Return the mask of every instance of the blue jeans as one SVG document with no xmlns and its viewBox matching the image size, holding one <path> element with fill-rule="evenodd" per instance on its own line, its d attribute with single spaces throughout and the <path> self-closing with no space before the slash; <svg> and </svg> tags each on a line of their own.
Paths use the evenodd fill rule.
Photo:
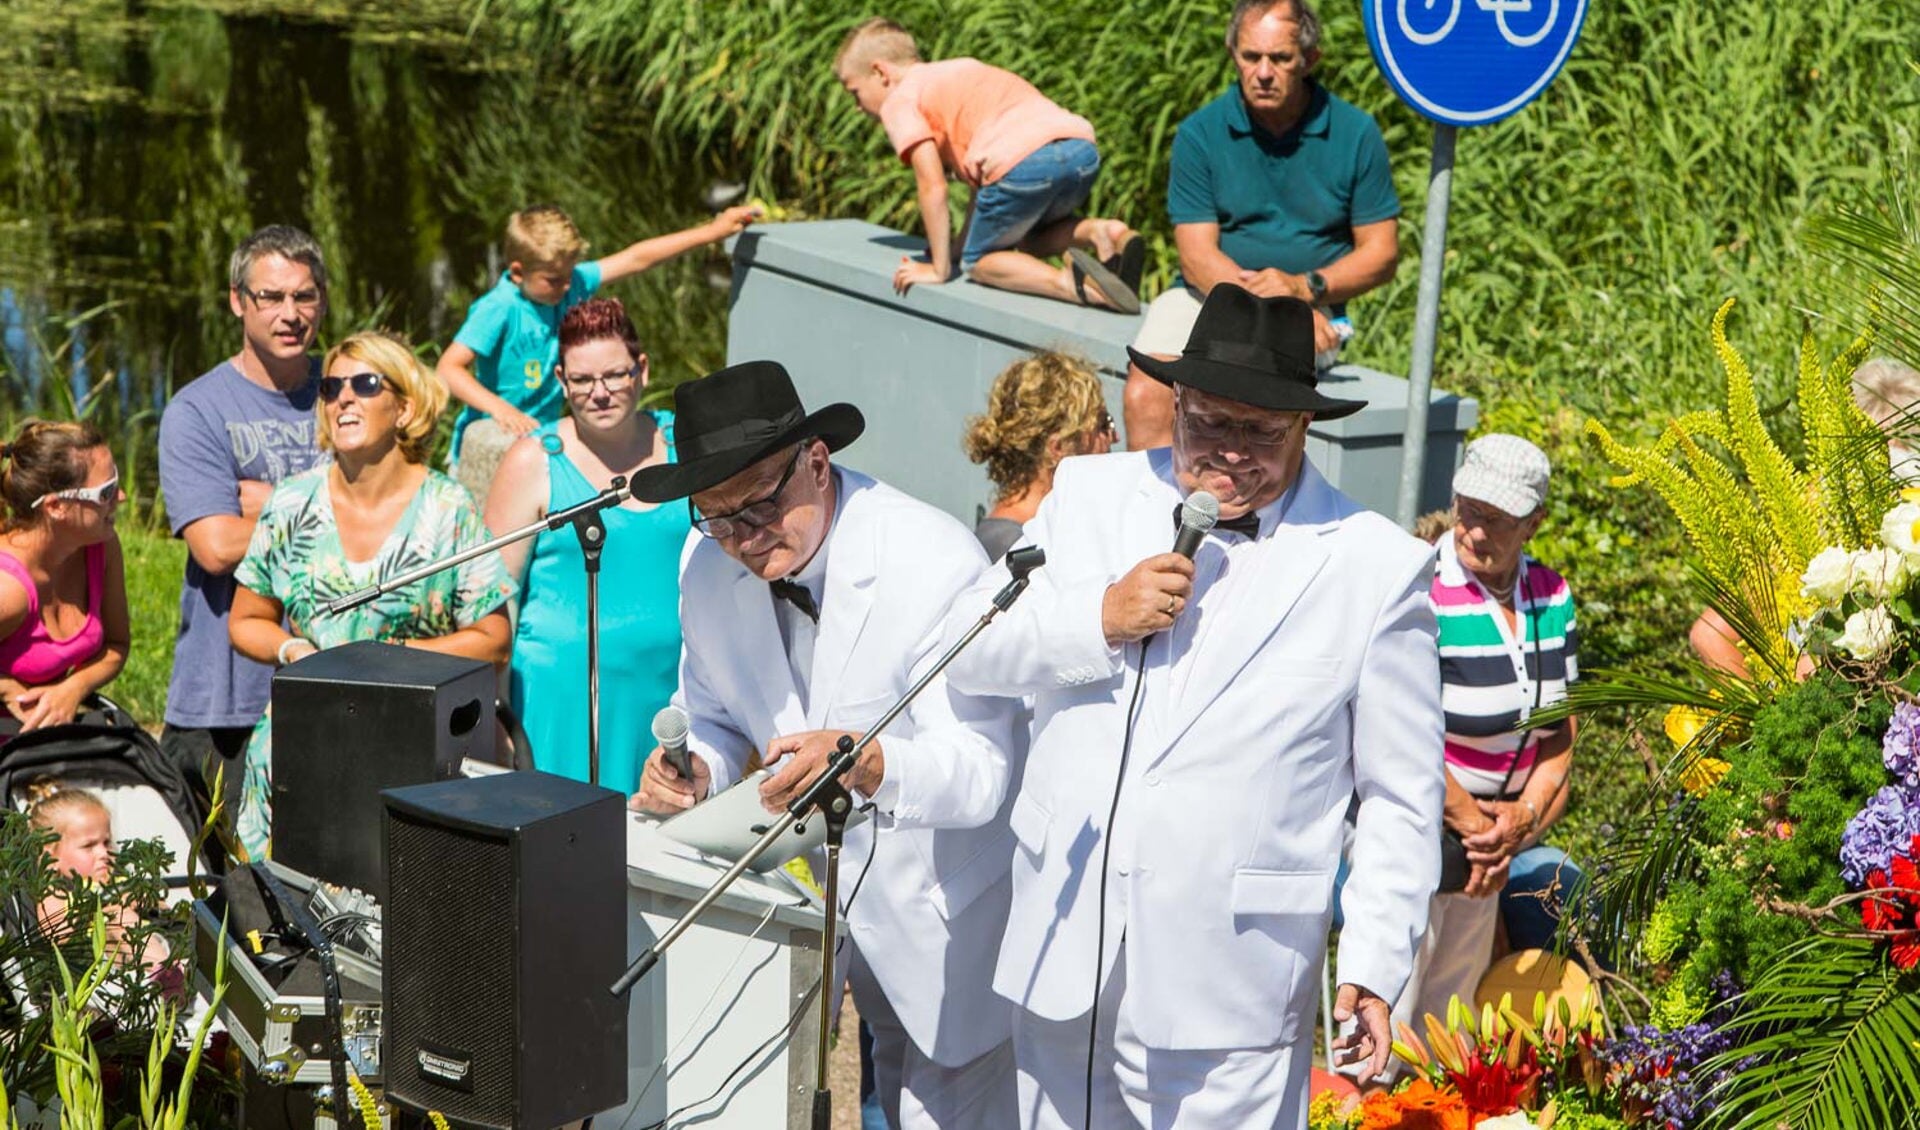
<svg viewBox="0 0 1920 1130">
<path fill-rule="evenodd" d="M 1568 898 L 1584 878 L 1584 873 L 1562 850 L 1545 844 L 1538 844 L 1519 853 L 1511 861 L 1508 880 L 1499 897 L 1511 950 L 1550 949 Z"/>
<path fill-rule="evenodd" d="M 1016 248 L 1032 231 L 1071 216 L 1085 203 L 1100 168 L 1100 157 L 1093 143 L 1077 138 L 1050 142 L 1023 159 L 998 180 L 975 192 L 971 219 L 961 257 L 962 270 L 970 270 L 979 259 L 990 253 Z"/>
</svg>

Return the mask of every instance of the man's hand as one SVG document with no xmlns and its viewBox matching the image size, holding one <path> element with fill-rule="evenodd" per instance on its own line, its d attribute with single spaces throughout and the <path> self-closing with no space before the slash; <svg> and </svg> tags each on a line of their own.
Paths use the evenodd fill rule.
<svg viewBox="0 0 1920 1130">
<path fill-rule="evenodd" d="M 756 205 L 747 204 L 730 207 L 719 213 L 707 224 L 716 242 L 740 232 L 763 215 L 762 209 Z"/>
<path fill-rule="evenodd" d="M 693 775 L 691 782 L 682 776 L 666 761 L 660 748 L 655 746 L 644 765 L 638 790 L 628 802 L 631 810 L 668 815 L 688 809 L 706 797 L 711 787 L 711 774 L 703 758 L 696 754 L 688 755 Z"/>
<path fill-rule="evenodd" d="M 1510 860 L 1532 833 L 1536 820 L 1531 809 L 1519 802 L 1499 801 L 1481 799 L 1477 804 L 1482 813 L 1492 821 L 1491 826 L 1463 838 L 1469 862 L 1490 865 Z"/>
<path fill-rule="evenodd" d="M 1125 575 L 1106 589 L 1102 604 L 1102 629 L 1110 647 L 1134 641 L 1168 628 L 1191 599 L 1195 564 L 1185 556 L 1169 552 L 1145 559 L 1137 564 Z"/>
<path fill-rule="evenodd" d="M 71 722 L 77 713 L 84 692 L 69 680 L 58 683 L 27 688 L 8 702 L 8 708 L 21 723 L 22 732 Z"/>
<path fill-rule="evenodd" d="M 1341 341 L 1338 333 L 1334 328 L 1325 312 L 1317 306 L 1313 310 L 1316 353 L 1324 353 L 1339 348 Z"/>
<path fill-rule="evenodd" d="M 1259 270 L 1241 270 L 1236 281 L 1241 287 L 1260 297 L 1291 297 L 1310 302 L 1312 293 L 1304 276 L 1285 273 L 1273 268 Z"/>
<path fill-rule="evenodd" d="M 1384 999 L 1363 987 L 1352 983 L 1342 983 L 1338 989 L 1333 1014 L 1335 1024 L 1343 1024 L 1351 1018 L 1357 1021 L 1353 1032 L 1334 1040 L 1335 1064 L 1354 1064 L 1366 1056 L 1366 1066 L 1362 1081 L 1377 1077 L 1386 1069 L 1391 1055 L 1391 1008 Z"/>
<path fill-rule="evenodd" d="M 524 436 L 541 427 L 539 421 L 529 415 L 503 403 L 502 407 L 498 410 L 488 413 L 490 419 L 516 437 Z"/>
<path fill-rule="evenodd" d="M 770 813 L 781 813 L 821 775 L 843 736 L 857 739 L 861 735 L 839 730 L 819 730 L 778 737 L 769 744 L 764 760 L 773 773 L 759 785 L 762 804 Z M 876 740 L 863 749 L 854 766 L 842 780 L 846 787 L 871 797 L 884 780 L 884 760 L 880 742 Z"/>
<path fill-rule="evenodd" d="M 260 480 L 243 479 L 238 482 L 240 504 L 243 517 L 250 521 L 257 520 L 272 492 L 274 485 Z"/>
<path fill-rule="evenodd" d="M 947 280 L 946 274 L 940 271 L 931 263 L 904 256 L 893 277 L 893 286 L 897 293 L 904 294 L 915 284 L 937 285 L 944 284 Z"/>
</svg>

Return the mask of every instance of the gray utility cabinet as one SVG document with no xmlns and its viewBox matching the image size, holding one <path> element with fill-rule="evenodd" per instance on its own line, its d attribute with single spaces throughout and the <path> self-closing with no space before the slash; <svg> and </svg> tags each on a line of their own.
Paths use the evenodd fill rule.
<svg viewBox="0 0 1920 1130">
<path fill-rule="evenodd" d="M 836 220 L 753 227 L 734 240 L 728 361 L 773 359 L 788 367 L 809 410 L 844 399 L 864 412 L 869 430 L 837 460 L 938 506 L 970 525 L 991 501 L 991 483 L 961 450 L 967 419 L 983 411 L 992 379 L 1009 363 L 1033 349 L 1054 348 L 1082 355 L 1100 370 L 1110 412 L 1119 422 L 1129 344 L 1142 318 L 1005 292 L 962 281 L 894 294 L 890 279 L 902 256 L 922 252 L 923 240 L 860 221 Z M 1310 429 L 1308 455 L 1334 485 L 1365 505 L 1391 515 L 1398 495 L 1408 383 L 1403 378 L 1345 364 L 1322 377 L 1321 389 L 1331 396 L 1368 400 L 1369 408 L 1345 419 L 1317 422 Z M 1432 394 L 1422 508 L 1444 507 L 1465 434 L 1477 420 L 1477 402 L 1435 389 Z"/>
</svg>

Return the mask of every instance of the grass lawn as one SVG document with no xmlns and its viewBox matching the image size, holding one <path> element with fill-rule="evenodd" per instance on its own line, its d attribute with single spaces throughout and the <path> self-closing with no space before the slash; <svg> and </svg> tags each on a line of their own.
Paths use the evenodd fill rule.
<svg viewBox="0 0 1920 1130">
<path fill-rule="evenodd" d="M 118 527 L 124 555 L 131 624 L 131 650 L 125 670 L 105 691 L 151 730 L 157 731 L 162 723 L 168 683 L 171 672 L 186 549 L 183 541 L 168 536 L 163 527 L 148 528 L 126 521 Z"/>
</svg>

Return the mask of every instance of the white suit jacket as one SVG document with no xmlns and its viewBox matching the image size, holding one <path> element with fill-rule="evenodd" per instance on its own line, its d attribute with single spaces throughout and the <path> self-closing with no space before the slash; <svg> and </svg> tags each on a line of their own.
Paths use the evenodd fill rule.
<svg viewBox="0 0 1920 1130">
<path fill-rule="evenodd" d="M 1270 1046 L 1310 1037 L 1346 811 L 1355 793 L 1360 800 L 1337 975 L 1393 1001 L 1407 979 L 1438 877 L 1443 728 L 1433 615 L 1428 604 L 1433 550 L 1344 497 L 1303 461 L 1300 485 L 1280 527 L 1251 546 L 1251 574 L 1241 576 L 1196 649 L 1179 709 L 1169 707 L 1166 640 L 1148 646 L 1145 689 L 1111 840 L 1102 971 L 1109 971 L 1125 935 L 1129 1020 L 1150 1048 L 1205 1049 Z M 1183 495 L 1172 480 L 1169 450 L 1067 459 L 1024 538 L 1049 554 L 1031 589 L 948 670 L 954 685 L 975 694 L 1035 695 L 1032 743 L 1010 821 L 1018 840 L 1010 914 L 994 987 L 1050 1021 L 1086 1014 L 1095 994 L 1099 875 L 1140 644 L 1109 650 L 1100 625 L 1103 591 L 1143 558 L 1170 550 L 1173 509 Z M 950 639 L 970 625 L 962 614 L 1007 579 L 1004 564 L 985 572 L 948 621 Z"/>
<path fill-rule="evenodd" d="M 681 615 L 684 642 L 677 701 L 691 716 L 689 746 L 711 769 L 715 794 L 738 780 L 749 755 L 780 735 L 825 728 L 865 731 L 937 658 L 943 619 L 955 596 L 980 574 L 986 560 L 975 538 L 948 515 L 858 473 L 836 467 L 842 497 L 829 542 L 820 620 L 811 669 L 810 709 L 804 711 L 783 648 L 769 585 L 696 533 L 690 536 L 681 566 Z M 912 1039 L 924 1054 L 949 1067 L 963 1064 L 1010 1038 L 1011 1012 L 989 987 L 1008 898 L 1012 837 L 1005 822 L 1010 780 L 1010 701 L 963 696 L 941 678 L 881 734 L 886 776 L 900 786 L 894 811 L 848 831 L 841 859 L 841 899 L 848 899 L 873 849 L 872 863 L 847 916 L 847 934 L 858 947 Z"/>
</svg>

